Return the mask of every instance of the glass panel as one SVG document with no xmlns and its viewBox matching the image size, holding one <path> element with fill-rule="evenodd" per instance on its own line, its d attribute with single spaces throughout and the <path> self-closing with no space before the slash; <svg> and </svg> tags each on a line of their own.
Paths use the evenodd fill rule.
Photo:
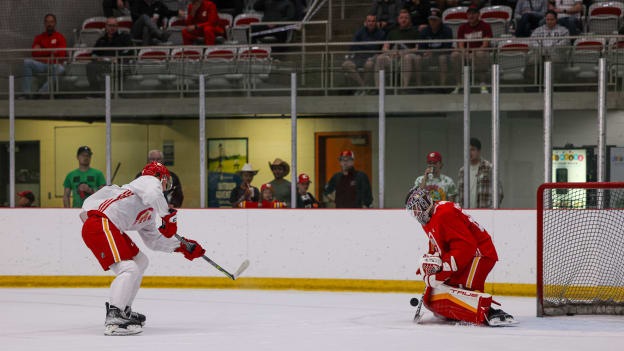
<svg viewBox="0 0 624 351">
<path fill-rule="evenodd" d="M 123 104 L 124 108 L 116 110 L 113 119 L 111 135 L 112 153 L 112 160 L 111 169 L 114 178 L 111 183 L 120 185 L 127 184 L 139 176 L 141 171 L 150 160 L 162 162 L 168 169 L 173 176 L 173 190 L 166 193 L 166 197 L 171 207 L 178 208 L 182 207 L 191 208 L 200 208 L 198 121 L 198 98 L 187 99 L 184 103 L 190 105 L 190 114 L 186 115 L 181 113 L 165 117 L 148 115 L 134 118 L 134 108 L 127 102 L 131 99 L 113 99 L 112 104 Z M 156 95 L 150 95 L 148 101 L 157 101 Z M 174 98 L 170 104 L 180 104 L 180 99 Z"/>
<path fill-rule="evenodd" d="M 63 207 L 66 188 L 68 189 L 65 201 L 69 207 L 80 207 L 85 198 L 105 184 L 105 130 L 103 118 L 97 117 L 75 119 L 67 122 L 67 117 L 55 112 L 60 108 L 53 101 L 43 100 L 41 101 L 19 101 L 16 105 L 16 146 L 20 147 L 16 155 L 16 189 L 20 191 L 29 190 L 33 192 L 36 199 L 35 204 L 44 207 Z M 42 112 L 36 116 L 25 118 L 26 110 L 29 114 L 35 109 Z M 87 145 L 88 149 L 80 149 L 81 156 L 77 156 L 79 148 Z M 89 158 L 89 149 L 92 154 Z"/>
<path fill-rule="evenodd" d="M 8 207 L 10 202 L 9 193 L 9 120 L 7 115 L 4 112 L 0 118 L 0 184 L 3 184 L 0 187 L 0 207 Z"/>
</svg>

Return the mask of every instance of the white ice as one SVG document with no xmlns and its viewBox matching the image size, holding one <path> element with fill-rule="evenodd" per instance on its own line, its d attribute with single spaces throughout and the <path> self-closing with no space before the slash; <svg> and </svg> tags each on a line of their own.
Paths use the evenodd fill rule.
<svg viewBox="0 0 624 351">
<path fill-rule="evenodd" d="M 108 293 L 108 289 L 0 289 L 0 351 L 25 350 L 133 350 L 138 351 L 167 350 L 184 351 L 191 350 L 212 351 L 305 350 L 322 351 L 333 350 L 382 351 L 399 350 L 430 351 L 453 350 L 461 351 L 478 350 L 590 350 L 595 351 L 624 350 L 624 317 L 606 316 L 586 316 L 535 318 L 535 298 L 497 297 L 505 310 L 515 316 L 520 323 L 515 327 L 495 328 L 441 324 L 428 312 L 424 316 L 424 324 L 417 325 L 412 322 L 414 308 L 409 305 L 411 294 L 350 293 L 284 291 L 163 289 L 141 289 L 132 308 L 147 315 L 147 322 L 141 335 L 121 337 L 103 336 L 104 306 Z"/>
</svg>

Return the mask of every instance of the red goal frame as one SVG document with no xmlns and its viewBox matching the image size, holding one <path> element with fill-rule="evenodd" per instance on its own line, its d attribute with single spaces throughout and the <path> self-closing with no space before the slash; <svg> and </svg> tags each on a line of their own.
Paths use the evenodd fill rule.
<svg viewBox="0 0 624 351">
<path fill-rule="evenodd" d="M 536 284 L 537 312 L 537 317 L 543 317 L 543 235 L 543 212 L 544 198 L 543 194 L 546 189 L 569 189 L 573 188 L 578 189 L 599 189 L 620 188 L 624 188 L 624 182 L 587 182 L 583 183 L 545 183 L 539 186 L 537 192 L 537 209 L 536 213 L 537 217 L 537 268 L 536 272 L 537 276 Z"/>
</svg>

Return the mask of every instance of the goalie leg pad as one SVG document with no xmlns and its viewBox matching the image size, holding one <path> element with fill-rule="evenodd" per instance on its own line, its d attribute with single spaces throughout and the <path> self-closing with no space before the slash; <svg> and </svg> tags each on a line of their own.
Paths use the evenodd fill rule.
<svg viewBox="0 0 624 351">
<path fill-rule="evenodd" d="M 492 300 L 492 295 L 468 290 L 451 287 L 445 284 L 443 284 L 436 288 L 429 288 L 425 297 L 424 303 L 426 307 L 436 315 L 454 320 L 463 321 L 476 324 L 485 324 L 486 322 Z"/>
</svg>

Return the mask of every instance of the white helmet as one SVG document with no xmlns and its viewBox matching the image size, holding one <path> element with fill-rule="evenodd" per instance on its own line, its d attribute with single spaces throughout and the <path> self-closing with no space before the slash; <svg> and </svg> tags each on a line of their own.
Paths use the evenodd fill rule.
<svg viewBox="0 0 624 351">
<path fill-rule="evenodd" d="M 408 194 L 406 200 L 406 209 L 411 216 L 415 217 L 422 226 L 426 225 L 430 221 L 431 217 L 431 212 L 433 208 L 433 202 L 430 195 L 428 191 L 418 186 L 411 189 Z"/>
</svg>

